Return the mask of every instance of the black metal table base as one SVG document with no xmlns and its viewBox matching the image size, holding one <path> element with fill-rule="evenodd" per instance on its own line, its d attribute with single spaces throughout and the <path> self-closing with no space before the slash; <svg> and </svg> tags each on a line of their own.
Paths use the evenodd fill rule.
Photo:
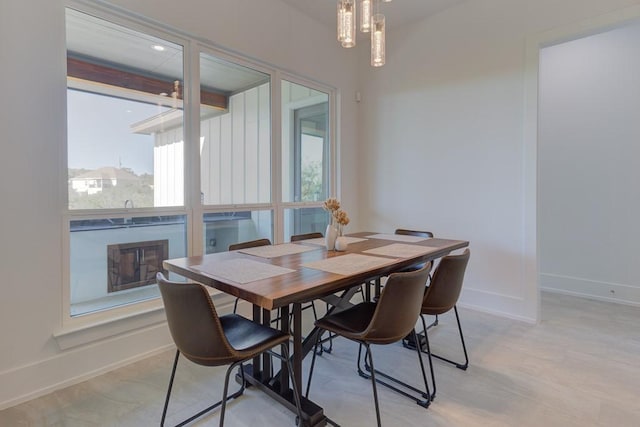
<svg viewBox="0 0 640 427">
<path fill-rule="evenodd" d="M 246 384 L 248 386 L 254 386 L 296 414 L 296 407 L 292 389 L 281 390 L 280 382 L 275 378 L 269 377 L 263 381 L 260 373 L 253 375 L 253 367 L 250 365 L 243 366 Z M 323 409 L 303 396 L 301 396 L 301 403 L 303 418 L 301 423 L 296 421 L 297 425 L 305 427 L 322 427 L 328 424 L 335 425 L 324 416 Z M 238 373 L 235 378 L 239 384 L 242 380 L 242 376 Z"/>
</svg>

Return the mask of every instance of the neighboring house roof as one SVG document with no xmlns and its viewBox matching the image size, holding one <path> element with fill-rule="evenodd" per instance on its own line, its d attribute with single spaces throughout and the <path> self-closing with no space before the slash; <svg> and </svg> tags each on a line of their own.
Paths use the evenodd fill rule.
<svg viewBox="0 0 640 427">
<path fill-rule="evenodd" d="M 104 167 L 92 171 L 86 172 L 75 177 L 71 179 L 71 181 L 82 180 L 102 179 L 103 180 L 128 181 L 136 181 L 140 179 L 138 176 L 132 173 L 127 170 L 113 167 Z"/>
</svg>

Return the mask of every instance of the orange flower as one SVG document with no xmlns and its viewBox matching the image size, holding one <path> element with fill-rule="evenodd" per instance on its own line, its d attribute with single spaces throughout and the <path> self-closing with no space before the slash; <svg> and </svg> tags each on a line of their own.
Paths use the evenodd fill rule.
<svg viewBox="0 0 640 427">
<path fill-rule="evenodd" d="M 324 203 L 324 204 L 323 208 L 333 214 L 335 212 L 340 209 L 340 202 L 335 198 L 328 198 Z"/>
<path fill-rule="evenodd" d="M 333 213 L 335 220 L 339 225 L 345 226 L 349 224 L 350 220 L 346 212 L 342 210 L 339 209 Z"/>
</svg>

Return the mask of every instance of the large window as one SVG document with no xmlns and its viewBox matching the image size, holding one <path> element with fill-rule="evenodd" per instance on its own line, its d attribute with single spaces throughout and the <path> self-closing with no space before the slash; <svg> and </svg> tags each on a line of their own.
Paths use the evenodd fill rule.
<svg viewBox="0 0 640 427">
<path fill-rule="evenodd" d="M 329 124 L 329 94 L 305 85 L 283 80 L 282 85 L 282 189 L 283 201 L 286 207 L 283 218 L 283 226 L 286 240 L 292 235 L 313 232 L 324 232 L 329 219 L 319 203 L 323 202 L 330 193 L 330 172 L 331 136 Z"/>
<path fill-rule="evenodd" d="M 187 255 L 187 217 L 184 212 L 183 47 L 176 43 L 71 9 L 67 9 L 67 129 L 69 236 L 69 315 L 77 316 L 159 297 L 154 275 L 162 269 L 162 259 Z M 181 214 L 167 215 L 166 211 L 154 211 L 160 207 L 181 207 Z"/>
<path fill-rule="evenodd" d="M 196 41 L 120 17 L 91 14 L 69 8 L 66 13 L 67 41 L 67 109 L 68 125 L 67 158 L 68 229 L 67 310 L 70 318 L 113 309 L 136 311 L 134 304 L 159 298 L 155 277 L 164 259 L 224 251 L 230 244 L 267 237 L 274 242 L 288 241 L 290 234 L 324 230 L 327 218 L 320 205 L 332 191 L 330 90 L 282 79 L 278 70 L 267 68 Z M 282 113 L 282 121 L 274 123 L 273 107 Z M 198 64 L 191 74 L 184 72 L 185 64 Z M 281 96 L 273 97 L 274 86 Z M 277 153 L 282 161 L 274 163 Z"/>
</svg>

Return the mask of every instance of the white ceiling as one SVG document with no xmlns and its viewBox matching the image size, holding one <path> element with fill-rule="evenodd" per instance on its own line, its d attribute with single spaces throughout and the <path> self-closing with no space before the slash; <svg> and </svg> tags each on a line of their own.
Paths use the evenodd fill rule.
<svg viewBox="0 0 640 427">
<path fill-rule="evenodd" d="M 379 7 L 380 13 L 384 14 L 386 19 L 385 23 L 388 29 L 422 20 L 463 2 L 467 0 L 394 0 L 390 2 L 383 2 L 380 0 Z M 335 26 L 336 16 L 337 0 L 282 0 L 283 2 L 328 26 Z"/>
</svg>

